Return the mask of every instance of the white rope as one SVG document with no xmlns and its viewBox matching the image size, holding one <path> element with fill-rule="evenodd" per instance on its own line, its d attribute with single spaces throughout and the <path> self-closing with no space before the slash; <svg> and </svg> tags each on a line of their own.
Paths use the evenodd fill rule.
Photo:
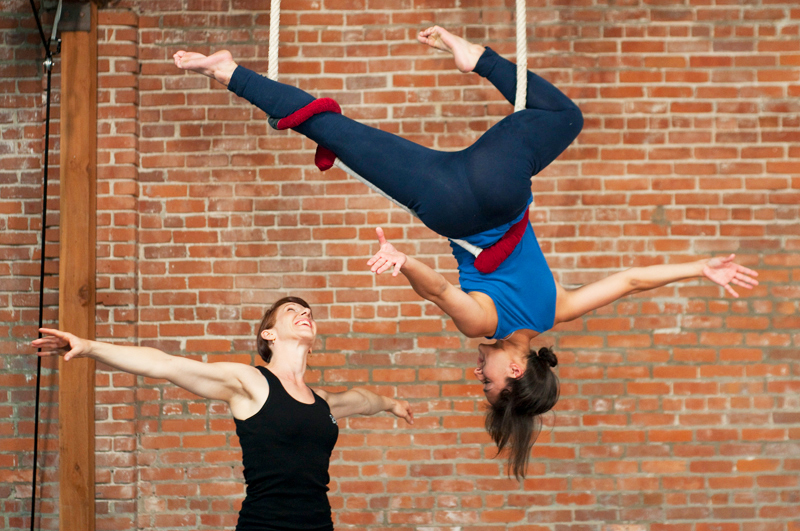
<svg viewBox="0 0 800 531">
<path fill-rule="evenodd" d="M 480 254 L 483 249 L 468 242 L 464 240 L 452 238 L 449 238 L 449 240 L 458 245 L 476 257 Z"/>
<path fill-rule="evenodd" d="M 517 56 L 516 60 L 517 70 L 517 80 L 514 112 L 525 109 L 526 105 L 527 81 L 527 45 L 526 22 L 526 4 L 525 0 L 516 0 L 516 48 Z"/>
<path fill-rule="evenodd" d="M 280 0 L 271 0 L 270 13 L 270 28 L 269 39 L 268 62 L 268 78 L 277 82 L 278 76 L 278 59 L 279 37 L 280 15 Z"/>
</svg>

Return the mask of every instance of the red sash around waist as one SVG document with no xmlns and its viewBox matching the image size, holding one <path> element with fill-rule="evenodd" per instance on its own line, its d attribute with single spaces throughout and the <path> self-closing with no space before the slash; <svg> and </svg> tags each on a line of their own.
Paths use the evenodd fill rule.
<svg viewBox="0 0 800 531">
<path fill-rule="evenodd" d="M 474 264 L 478 271 L 485 274 L 490 273 L 496 270 L 514 250 L 521 240 L 529 223 L 529 208 L 527 208 L 521 219 L 509 228 L 507 232 L 496 242 L 488 248 L 482 250 L 475 259 Z"/>
</svg>

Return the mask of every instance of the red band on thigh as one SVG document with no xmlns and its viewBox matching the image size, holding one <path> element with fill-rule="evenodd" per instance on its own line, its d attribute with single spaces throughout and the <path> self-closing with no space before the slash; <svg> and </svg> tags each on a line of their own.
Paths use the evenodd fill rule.
<svg viewBox="0 0 800 531">
<path fill-rule="evenodd" d="M 276 127 L 279 130 L 289 129 L 298 126 L 314 115 L 326 112 L 333 112 L 341 115 L 341 109 L 337 102 L 330 98 L 321 98 L 315 100 L 291 114 L 279 120 Z M 322 171 L 326 171 L 332 167 L 337 157 L 332 151 L 324 147 L 318 145 L 315 155 L 315 165 Z"/>
</svg>

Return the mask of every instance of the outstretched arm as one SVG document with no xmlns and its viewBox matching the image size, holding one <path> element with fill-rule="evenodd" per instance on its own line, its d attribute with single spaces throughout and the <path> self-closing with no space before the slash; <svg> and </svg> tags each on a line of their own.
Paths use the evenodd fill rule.
<svg viewBox="0 0 800 531">
<path fill-rule="evenodd" d="M 341 418 L 356 415 L 372 415 L 384 411 L 389 412 L 400 418 L 405 419 L 408 424 L 413 424 L 413 413 L 408 402 L 391 398 L 376 394 L 361 388 L 356 388 L 340 393 L 331 393 L 320 389 L 314 391 L 327 402 L 334 417 Z"/>
<path fill-rule="evenodd" d="M 421 262 L 400 252 L 386 240 L 382 228 L 375 228 L 381 248 L 367 263 L 373 273 L 380 274 L 394 267 L 393 276 L 403 273 L 416 293 L 437 305 L 441 310 L 452 318 L 457 328 L 468 337 L 478 337 L 492 334 L 495 330 L 489 319 L 488 310 L 472 297 L 449 282 L 440 274 Z"/>
<path fill-rule="evenodd" d="M 734 254 L 724 258 L 714 258 L 673 265 L 659 265 L 629 269 L 571 291 L 559 290 L 556 312 L 556 322 L 570 321 L 627 295 L 656 288 L 676 281 L 704 277 L 724 287 L 734 298 L 739 296 L 730 284 L 749 289 L 758 284 L 755 278 L 758 273 L 733 262 Z"/>
<path fill-rule="evenodd" d="M 172 356 L 154 348 L 116 345 L 83 339 L 69 333 L 53 329 L 41 328 L 43 337 L 32 342 L 33 347 L 41 349 L 40 356 L 63 355 L 65 361 L 75 358 L 86 357 L 94 359 L 122 371 L 138 375 L 167 380 L 199 396 L 210 399 L 222 400 L 229 403 L 238 398 L 250 398 L 246 383 L 254 377 L 251 371 L 257 371 L 252 367 L 238 363 L 205 363 L 178 356 Z"/>
</svg>

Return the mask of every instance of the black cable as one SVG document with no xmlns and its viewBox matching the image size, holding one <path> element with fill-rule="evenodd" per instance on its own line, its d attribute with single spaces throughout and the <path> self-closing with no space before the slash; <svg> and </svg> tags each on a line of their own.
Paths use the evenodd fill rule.
<svg viewBox="0 0 800 531">
<path fill-rule="evenodd" d="M 30 0 L 31 7 L 33 12 L 36 23 L 40 34 L 41 40 L 46 52 L 46 57 L 50 58 L 51 54 L 49 46 L 49 42 L 46 38 L 42 27 L 38 12 L 35 7 L 33 0 Z"/>
<path fill-rule="evenodd" d="M 41 228 L 40 274 L 39 295 L 39 319 L 38 328 L 43 328 L 44 290 L 45 268 L 46 230 L 47 202 L 49 143 L 51 80 L 52 61 L 49 57 L 46 61 L 47 74 L 45 134 L 43 192 Z M 37 356 L 36 396 L 35 405 L 34 436 L 32 494 L 31 515 L 31 531 L 34 531 L 36 500 L 36 487 L 38 454 L 40 398 L 41 384 L 41 373 L 42 361 L 41 357 Z M 41 331 L 37 337 L 42 338 Z"/>
<path fill-rule="evenodd" d="M 45 132 L 44 160 L 43 169 L 43 180 L 40 255 L 39 304 L 39 328 L 43 327 L 44 291 L 46 236 L 47 196 L 48 180 L 49 150 L 50 113 L 51 103 L 51 74 L 53 62 L 48 40 L 46 38 L 36 9 L 33 0 L 29 0 L 37 25 L 46 56 L 44 64 L 47 72 Z M 38 454 L 40 397 L 41 391 L 41 357 L 37 356 L 37 365 L 35 403 L 33 464 L 32 486 L 31 521 L 30 527 L 31 531 L 35 530 L 36 492 Z M 41 331 L 37 337 L 42 337 Z"/>
</svg>

